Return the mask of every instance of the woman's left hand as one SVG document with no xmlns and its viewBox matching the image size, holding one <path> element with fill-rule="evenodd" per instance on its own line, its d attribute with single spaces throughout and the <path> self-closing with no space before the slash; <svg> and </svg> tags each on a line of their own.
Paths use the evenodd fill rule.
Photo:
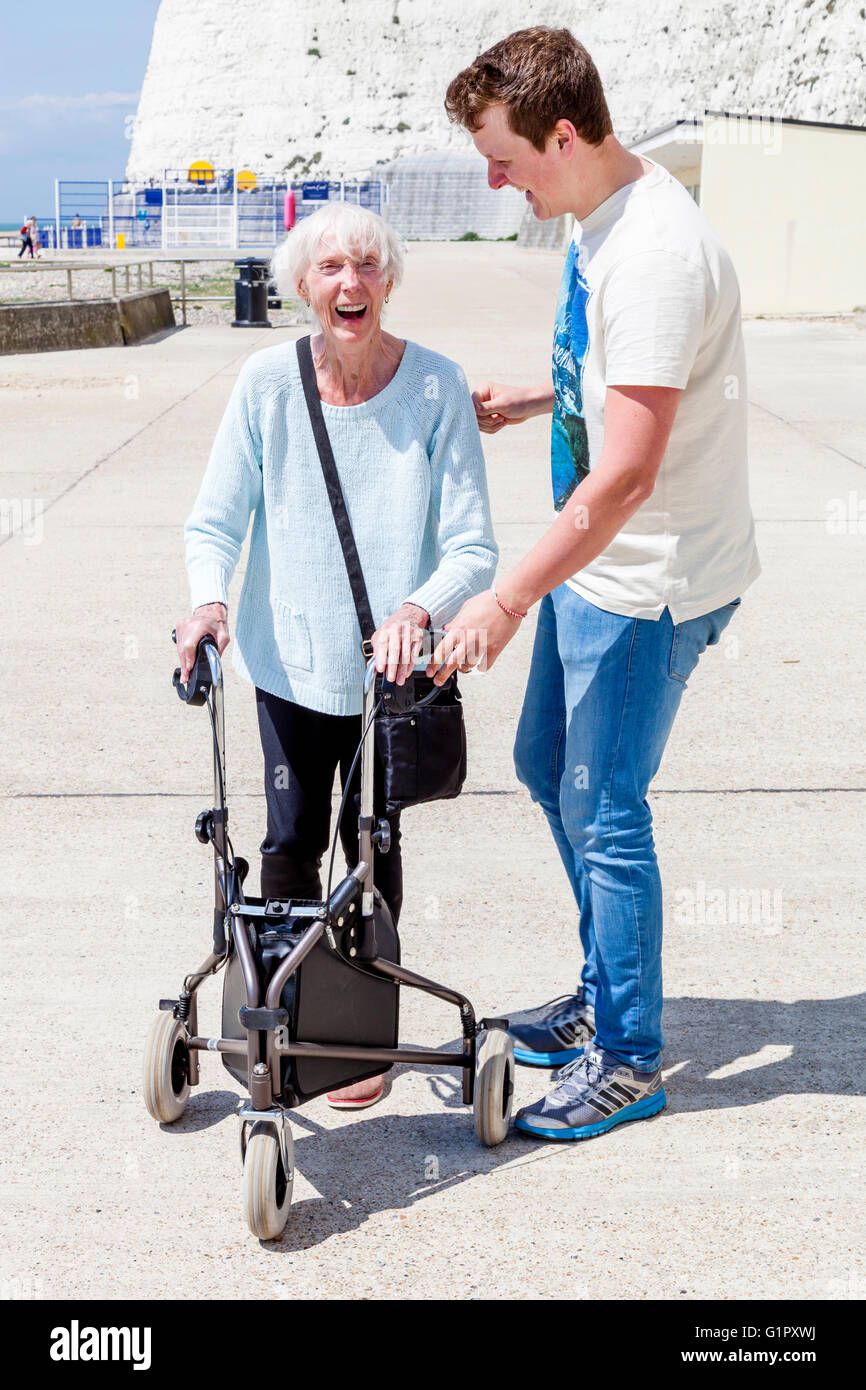
<svg viewBox="0 0 866 1390">
<path fill-rule="evenodd" d="M 429 614 L 417 605 L 405 603 L 385 620 L 373 635 L 372 642 L 377 672 L 386 674 L 387 680 L 402 685 L 410 674 L 419 655 L 429 621 Z"/>
<path fill-rule="evenodd" d="M 487 592 L 476 596 L 466 602 L 453 620 L 445 625 L 444 636 L 435 650 L 427 667 L 427 674 L 433 676 L 437 685 L 441 685 L 456 669 L 466 673 L 477 666 L 482 671 L 488 670 L 518 630 L 522 619 L 509 617 L 496 602 L 491 593 Z"/>
</svg>

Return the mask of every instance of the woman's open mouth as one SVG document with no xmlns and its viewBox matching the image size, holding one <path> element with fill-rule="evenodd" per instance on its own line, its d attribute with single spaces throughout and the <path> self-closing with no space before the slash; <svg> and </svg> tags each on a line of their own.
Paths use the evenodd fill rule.
<svg viewBox="0 0 866 1390">
<path fill-rule="evenodd" d="M 335 306 L 337 315 L 347 321 L 360 321 L 365 316 L 367 305 L 339 305 Z"/>
</svg>

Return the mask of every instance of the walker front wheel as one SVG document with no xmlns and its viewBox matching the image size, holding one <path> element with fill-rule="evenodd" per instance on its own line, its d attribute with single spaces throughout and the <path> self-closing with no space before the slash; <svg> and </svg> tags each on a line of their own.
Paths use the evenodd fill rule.
<svg viewBox="0 0 866 1390">
<path fill-rule="evenodd" d="M 514 1084 L 514 1068 L 513 1043 L 508 1033 L 500 1029 L 492 1029 L 482 1035 L 477 1045 L 474 1093 L 474 1118 L 476 1134 L 483 1145 L 492 1147 L 502 1143 L 507 1136 L 511 1113 Z"/>
<path fill-rule="evenodd" d="M 146 1044 L 144 1063 L 144 1102 L 151 1116 L 162 1123 L 173 1123 L 183 1114 L 190 1096 L 189 1072 L 189 1054 L 183 1025 L 168 1011 L 159 1013 L 152 1026 Z"/>
<path fill-rule="evenodd" d="M 291 1202 L 294 1174 L 293 1138 L 289 1126 L 285 1125 L 285 1133 L 288 1167 L 286 1171 L 276 1128 L 271 1122 L 257 1121 L 253 1125 L 245 1146 L 243 1177 L 243 1197 L 246 1217 L 251 1233 L 262 1240 L 275 1239 L 282 1233 L 287 1221 Z"/>
</svg>

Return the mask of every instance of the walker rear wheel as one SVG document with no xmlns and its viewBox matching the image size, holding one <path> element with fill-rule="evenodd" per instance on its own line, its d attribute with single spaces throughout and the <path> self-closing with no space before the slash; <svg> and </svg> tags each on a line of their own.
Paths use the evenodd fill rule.
<svg viewBox="0 0 866 1390">
<path fill-rule="evenodd" d="M 152 1026 L 146 1044 L 144 1063 L 144 1102 L 151 1116 L 162 1123 L 173 1123 L 183 1114 L 190 1096 L 189 1072 L 189 1055 L 183 1025 L 168 1011 L 159 1013 Z"/>
<path fill-rule="evenodd" d="M 514 1088 L 514 1061 L 512 1039 L 503 1029 L 492 1029 L 482 1035 L 477 1045 L 474 1093 L 474 1118 L 476 1134 L 483 1145 L 490 1147 L 503 1143 L 508 1133 Z"/>
<path fill-rule="evenodd" d="M 261 1240 L 275 1239 L 281 1234 L 287 1222 L 292 1195 L 294 1172 L 293 1138 L 289 1126 L 285 1124 L 285 1132 L 289 1169 L 286 1174 L 275 1124 L 257 1120 L 253 1125 L 245 1146 L 243 1177 L 243 1196 L 246 1218 L 251 1232 Z"/>
</svg>

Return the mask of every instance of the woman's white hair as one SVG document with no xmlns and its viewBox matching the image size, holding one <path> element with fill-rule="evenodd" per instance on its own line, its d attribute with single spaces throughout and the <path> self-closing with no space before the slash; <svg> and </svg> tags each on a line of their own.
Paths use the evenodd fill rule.
<svg viewBox="0 0 866 1390">
<path fill-rule="evenodd" d="M 340 201 L 329 201 L 314 213 L 300 220 L 289 233 L 272 258 L 271 272 L 281 295 L 288 298 L 298 296 L 298 286 L 315 258 L 322 236 L 329 231 L 332 235 L 342 254 L 362 259 L 374 251 L 380 266 L 395 289 L 402 278 L 404 253 L 402 244 L 392 229 L 379 215 L 364 207 Z"/>
</svg>

